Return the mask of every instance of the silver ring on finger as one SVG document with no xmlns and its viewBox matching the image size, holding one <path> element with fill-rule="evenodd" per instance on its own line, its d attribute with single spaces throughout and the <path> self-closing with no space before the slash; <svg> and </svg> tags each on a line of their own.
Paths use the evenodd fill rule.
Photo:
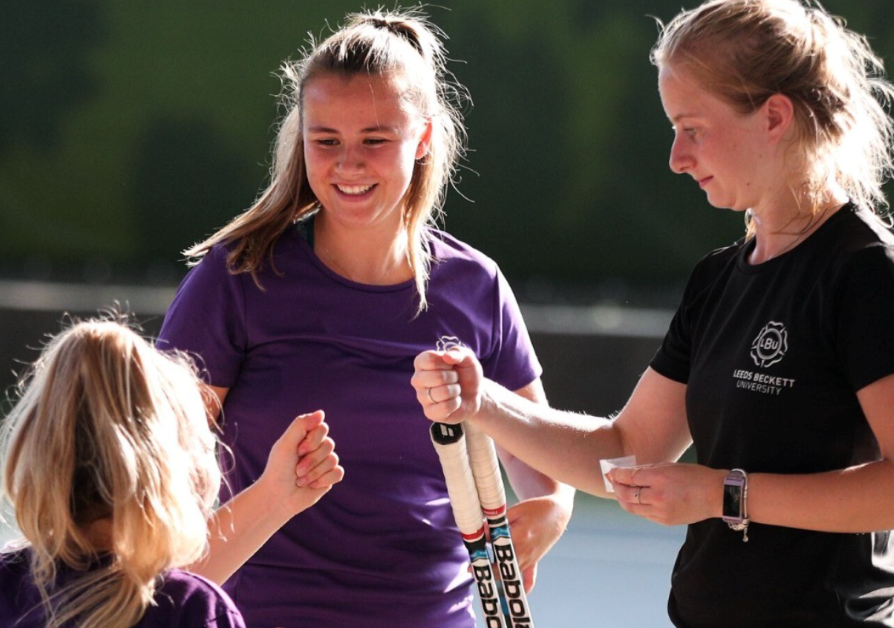
<svg viewBox="0 0 894 628">
<path fill-rule="evenodd" d="M 431 392 L 432 388 L 427 388 L 426 390 L 426 394 L 430 402 L 433 404 L 437 403 L 433 398 Z"/>
<path fill-rule="evenodd" d="M 643 488 L 644 487 L 638 487 L 634 495 L 635 498 L 637 502 L 637 504 L 642 505 L 641 498 L 641 492 Z"/>
</svg>

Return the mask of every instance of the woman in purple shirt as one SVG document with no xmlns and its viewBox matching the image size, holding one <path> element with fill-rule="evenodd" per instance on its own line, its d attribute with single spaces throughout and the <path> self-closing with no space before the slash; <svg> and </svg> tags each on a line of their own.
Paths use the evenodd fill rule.
<svg viewBox="0 0 894 628">
<path fill-rule="evenodd" d="M 81 322 L 54 338 L 35 365 L 21 397 L 3 426 L 3 495 L 9 499 L 25 541 L 0 551 L 0 625 L 21 628 L 113 628 L 244 627 L 243 618 L 228 596 L 211 581 L 180 568 L 205 558 L 210 529 L 232 533 L 225 562 L 240 563 L 248 556 L 243 532 L 227 527 L 237 519 L 229 504 L 210 516 L 222 480 L 215 451 L 218 443 L 209 427 L 200 382 L 190 361 L 182 356 L 161 354 L 129 328 L 112 321 Z M 289 504 L 295 513 L 315 503 L 341 476 L 320 412 L 296 418 L 271 450 L 268 467 L 248 495 Z"/>
<path fill-rule="evenodd" d="M 491 376 L 524 397 L 543 403 L 540 368 L 512 293 L 494 261 L 433 227 L 463 143 L 456 99 L 464 90 L 449 81 L 437 32 L 417 14 L 378 12 L 352 15 L 345 26 L 314 48 L 302 62 L 284 68 L 290 106 L 280 128 L 271 183 L 252 208 L 186 254 L 200 261 L 183 282 L 165 320 L 159 341 L 199 356 L 224 406 L 224 440 L 236 455 L 230 481 L 233 491 L 251 483 L 263 467 L 264 453 L 286 417 L 309 408 L 325 408 L 347 477 L 323 502 L 284 525 L 225 586 L 252 626 L 474 627 L 468 557 L 454 522 L 441 469 L 409 380 L 415 355 L 447 335 L 458 339 L 481 359 Z M 505 456 L 506 471 L 522 501 L 509 512 L 528 587 L 533 586 L 536 563 L 560 536 L 571 513 L 573 491 Z"/>
</svg>

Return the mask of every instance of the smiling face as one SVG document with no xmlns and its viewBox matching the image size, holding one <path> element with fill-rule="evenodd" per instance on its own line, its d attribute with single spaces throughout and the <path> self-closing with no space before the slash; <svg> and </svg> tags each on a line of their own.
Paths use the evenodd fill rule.
<svg viewBox="0 0 894 628">
<path fill-rule="evenodd" d="M 387 76 L 354 75 L 349 77 L 324 73 L 309 79 L 303 90 L 302 126 L 307 179 L 327 218 L 350 229 L 383 228 L 398 232 L 405 195 L 411 183 L 416 160 L 426 155 L 431 126 L 401 97 L 398 80 Z"/>
<path fill-rule="evenodd" d="M 714 207 L 741 210 L 754 208 L 771 200 L 778 191 L 785 172 L 776 150 L 779 134 L 768 114 L 770 107 L 766 104 L 750 114 L 743 114 L 699 86 L 687 73 L 668 64 L 661 67 L 659 75 L 659 91 L 666 114 L 673 124 L 675 136 L 670 155 L 670 168 L 676 173 L 690 175 L 706 193 L 708 201 Z"/>
</svg>

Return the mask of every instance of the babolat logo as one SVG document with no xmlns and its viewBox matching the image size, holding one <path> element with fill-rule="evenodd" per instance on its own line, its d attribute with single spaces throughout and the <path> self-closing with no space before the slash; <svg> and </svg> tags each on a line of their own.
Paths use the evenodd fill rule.
<svg viewBox="0 0 894 628">
<path fill-rule="evenodd" d="M 485 559 L 483 564 L 472 563 L 473 574 L 477 583 L 478 592 L 482 605 L 484 615 L 485 625 L 488 628 L 504 628 L 504 624 L 502 620 L 502 611 L 490 563 Z"/>
<path fill-rule="evenodd" d="M 782 323 L 770 321 L 761 331 L 752 343 L 750 355 L 758 367 L 768 367 L 782 360 L 788 350 L 787 341 L 787 331 Z"/>
<path fill-rule="evenodd" d="M 494 576 L 482 526 L 478 538 L 471 539 L 464 536 L 464 542 L 469 553 L 473 575 L 477 584 L 479 596 L 484 614 L 484 623 L 487 628 L 505 628 L 497 584 Z"/>
<path fill-rule="evenodd" d="M 528 628 L 532 627 L 532 621 L 527 611 L 527 602 L 523 585 L 511 539 L 506 528 L 505 535 L 501 529 L 496 535 L 493 527 L 491 531 L 492 535 L 494 552 L 498 563 L 508 612 L 513 628 Z"/>
</svg>

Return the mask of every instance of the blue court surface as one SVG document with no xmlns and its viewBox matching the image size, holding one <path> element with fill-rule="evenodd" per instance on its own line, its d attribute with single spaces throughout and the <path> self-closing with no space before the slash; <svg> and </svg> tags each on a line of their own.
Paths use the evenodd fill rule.
<svg viewBox="0 0 894 628">
<path fill-rule="evenodd" d="M 666 608 L 672 566 L 685 535 L 685 526 L 671 527 L 659 526 L 624 512 L 616 503 L 578 494 L 574 514 L 567 532 L 541 563 L 536 587 L 529 597 L 532 616 L 536 628 L 670 628 Z"/>
</svg>

